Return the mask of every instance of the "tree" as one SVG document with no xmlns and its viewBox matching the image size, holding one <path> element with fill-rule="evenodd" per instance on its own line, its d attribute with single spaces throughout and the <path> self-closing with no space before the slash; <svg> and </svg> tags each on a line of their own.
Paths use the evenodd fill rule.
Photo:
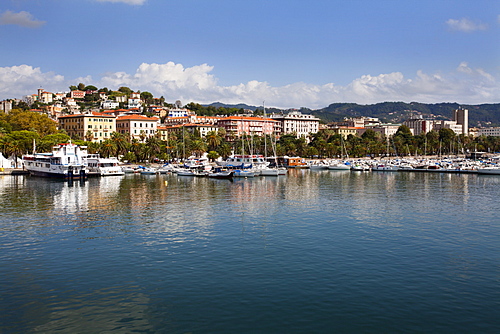
<svg viewBox="0 0 500 334">
<path fill-rule="evenodd" d="M 86 88 L 85 84 L 81 83 L 79 83 L 77 87 L 79 91 L 80 90 L 81 91 L 85 90 L 85 86 Z"/>
<path fill-rule="evenodd" d="M 152 93 L 145 91 L 146 92 L 141 92 L 140 95 L 141 99 L 148 105 L 149 105 L 153 104 L 154 100 L 154 97 Z"/>
<path fill-rule="evenodd" d="M 212 161 L 213 161 L 219 158 L 219 154 L 215 151 L 209 151 L 207 155 L 207 158 L 211 160 Z"/>
<path fill-rule="evenodd" d="M 211 131 L 207 133 L 205 137 L 208 147 L 208 149 L 213 151 L 214 150 L 221 144 L 222 139 L 218 134 L 216 131 Z"/>
<path fill-rule="evenodd" d="M 123 93 L 129 96 L 131 96 L 129 95 L 133 92 L 130 88 L 126 87 L 120 87 L 118 90 L 118 91 Z"/>
<path fill-rule="evenodd" d="M 38 133 L 42 136 L 57 133 L 57 123 L 49 118 L 47 115 L 36 112 L 26 111 L 19 109 L 13 109 L 7 116 L 6 120 L 12 127 L 12 131 L 30 130 L 34 131 Z"/>
</svg>

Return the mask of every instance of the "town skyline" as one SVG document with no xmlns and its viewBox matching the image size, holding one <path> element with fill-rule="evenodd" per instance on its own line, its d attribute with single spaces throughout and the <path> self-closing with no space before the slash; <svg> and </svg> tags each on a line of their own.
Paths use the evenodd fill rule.
<svg viewBox="0 0 500 334">
<path fill-rule="evenodd" d="M 401 3 L 392 1 L 316 2 L 306 4 L 296 1 L 238 3 L 213 2 L 205 5 L 192 0 L 179 3 L 150 0 L 91 0 L 63 3 L 53 0 L 32 3 L 9 0 L 0 5 L 0 40 L 5 47 L 0 58 L 0 99 L 19 98 L 41 87 L 50 92 L 66 91 L 68 86 L 76 82 L 103 87 L 127 86 L 173 100 L 191 101 L 202 104 L 214 103 L 261 105 L 264 100 L 268 106 L 284 109 L 306 107 L 314 110 L 336 102 L 367 104 L 390 101 L 433 103 L 454 102 L 461 104 L 498 103 L 500 99 L 500 77 L 498 36 L 500 31 L 500 6 L 497 1 L 486 0 L 473 3 L 466 1 L 412 1 Z"/>
</svg>

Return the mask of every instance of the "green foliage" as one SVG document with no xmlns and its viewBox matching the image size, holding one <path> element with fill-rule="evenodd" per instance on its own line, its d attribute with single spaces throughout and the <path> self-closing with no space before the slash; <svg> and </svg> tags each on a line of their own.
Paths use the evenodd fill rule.
<svg viewBox="0 0 500 334">
<path fill-rule="evenodd" d="M 47 115 L 35 112 L 27 111 L 20 109 L 13 109 L 9 114 L 3 115 L 2 120 L 10 124 L 12 131 L 30 130 L 38 133 L 39 135 L 44 136 L 50 134 L 57 133 L 57 124 L 54 120 L 49 119 Z"/>
<path fill-rule="evenodd" d="M 118 90 L 118 91 L 123 93 L 129 96 L 130 96 L 130 95 L 133 91 L 128 87 L 120 87 Z"/>
</svg>

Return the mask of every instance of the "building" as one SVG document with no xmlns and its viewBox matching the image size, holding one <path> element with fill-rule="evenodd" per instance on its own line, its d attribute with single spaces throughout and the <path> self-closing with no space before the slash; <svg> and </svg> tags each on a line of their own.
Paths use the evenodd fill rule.
<svg viewBox="0 0 500 334">
<path fill-rule="evenodd" d="M 120 133 L 128 135 L 132 139 L 138 139 L 142 140 L 149 137 L 156 135 L 159 118 L 155 117 L 149 117 L 142 115 L 125 115 L 123 116 L 119 116 L 116 120 L 116 131 Z"/>
<path fill-rule="evenodd" d="M 54 94 L 50 92 L 49 92 L 44 91 L 39 94 L 39 100 L 41 103 L 48 104 L 53 103 L 54 99 Z"/>
<path fill-rule="evenodd" d="M 311 115 L 303 114 L 298 111 L 292 111 L 285 115 L 283 114 L 272 114 L 270 117 L 274 120 L 280 122 L 281 134 L 295 134 L 297 138 L 303 137 L 308 139 L 309 134 L 316 134 L 319 130 L 319 119 Z"/>
<path fill-rule="evenodd" d="M 459 108 L 453 112 L 453 120 L 450 121 L 446 120 L 433 120 L 425 119 L 420 115 L 403 122 L 403 124 L 409 127 L 413 131 L 414 135 L 426 134 L 427 132 L 434 131 L 438 131 L 443 128 L 448 128 L 453 130 L 457 134 L 463 134 L 468 135 L 468 109 Z"/>
<path fill-rule="evenodd" d="M 439 130 L 446 128 L 449 129 L 453 130 L 457 135 L 462 133 L 463 129 L 463 125 L 459 124 L 458 125 L 456 121 L 452 121 L 440 120 L 434 122 L 433 130 L 439 132 Z"/>
<path fill-rule="evenodd" d="M 140 94 L 138 93 L 131 93 L 131 95 L 128 99 L 128 108 L 131 109 L 135 108 L 139 109 L 142 107 L 141 104 Z"/>
<path fill-rule="evenodd" d="M 74 90 L 70 92 L 70 97 L 74 99 L 83 99 L 85 97 L 86 93 L 85 91 L 75 90 Z"/>
<path fill-rule="evenodd" d="M 0 101 L 0 111 L 1 111 L 7 114 L 12 110 L 12 102 L 9 100 L 2 100 L 4 101 Z"/>
<path fill-rule="evenodd" d="M 62 116 L 58 117 L 59 128 L 64 129 L 71 138 L 96 142 L 102 142 L 110 138 L 112 133 L 116 131 L 116 117 L 112 115 L 94 112 L 83 114 L 79 114 Z"/>
<path fill-rule="evenodd" d="M 255 117 L 231 116 L 219 119 L 216 125 L 220 128 L 224 128 L 226 131 L 226 140 L 231 141 L 236 137 L 240 137 L 244 135 L 252 135 L 256 136 L 271 135 L 279 136 L 281 132 L 281 121 L 269 118 Z"/>
<path fill-rule="evenodd" d="M 179 139 L 179 136 L 182 136 L 182 132 L 185 131 L 191 133 L 197 132 L 201 137 L 206 137 L 209 132 L 217 132 L 219 128 L 215 125 L 211 124 L 191 124 L 180 124 L 169 126 L 164 126 L 158 127 L 158 131 L 160 132 L 160 136 L 162 140 L 166 140 L 170 134 L 175 134 Z"/>
<path fill-rule="evenodd" d="M 488 128 L 481 128 L 477 129 L 476 136 L 493 136 L 497 137 L 498 135 L 500 138 L 500 127 L 490 127 Z"/>
<path fill-rule="evenodd" d="M 175 108 L 173 109 L 168 109 L 168 113 L 167 117 L 169 118 L 182 117 L 195 116 L 195 112 L 185 108 Z"/>
<path fill-rule="evenodd" d="M 454 121 L 462 127 L 461 132 L 462 134 L 467 135 L 468 135 L 469 130 L 468 119 L 468 110 L 460 107 L 460 108 L 455 110 L 453 114 L 453 121 Z"/>
<path fill-rule="evenodd" d="M 342 135 L 342 136 L 345 140 L 350 135 L 356 136 L 358 133 L 358 132 L 360 129 L 365 130 L 365 128 L 363 127 L 356 127 L 338 126 L 334 126 L 329 129 L 333 130 L 336 134 Z"/>
<path fill-rule="evenodd" d="M 415 117 L 410 119 L 403 122 L 403 125 L 407 126 L 413 133 L 415 135 L 425 134 L 433 130 L 435 121 L 433 120 L 429 120 L 423 119 L 422 115 L 419 115 Z"/>
<path fill-rule="evenodd" d="M 221 117 L 207 116 L 201 116 L 191 115 L 189 116 L 173 117 L 169 117 L 165 119 L 164 123 L 167 125 L 186 124 L 192 123 L 193 124 L 216 124 L 219 120 L 223 119 Z"/>
<path fill-rule="evenodd" d="M 115 101 L 111 100 L 106 100 L 101 102 L 101 108 L 104 109 L 115 109 L 119 107 L 119 103 Z"/>
<path fill-rule="evenodd" d="M 401 125 L 402 124 L 378 124 L 380 125 L 372 126 L 366 126 L 365 129 L 371 129 L 377 133 L 380 133 L 382 137 L 384 137 L 388 138 L 393 136 L 398 130 Z M 358 132 L 361 136 L 364 131 L 361 133 Z"/>
</svg>

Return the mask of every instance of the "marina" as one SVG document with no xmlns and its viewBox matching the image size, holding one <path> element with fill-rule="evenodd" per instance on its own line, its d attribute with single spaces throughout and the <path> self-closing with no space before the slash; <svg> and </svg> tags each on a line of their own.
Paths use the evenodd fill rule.
<svg viewBox="0 0 500 334">
<path fill-rule="evenodd" d="M 63 182 L 47 178 L 0 175 L 0 254 L 1 278 L 0 331 L 5 332 L 166 332 L 170 333 L 203 332 L 231 333 L 408 332 L 468 332 L 494 333 L 499 331 L 498 300 L 500 226 L 497 219 L 500 178 L 494 175 L 447 173 L 376 172 L 341 172 L 329 170 L 290 169 L 286 177 L 234 178 L 232 182 L 222 179 L 179 176 L 175 173 L 146 175 L 138 173 Z"/>
</svg>

